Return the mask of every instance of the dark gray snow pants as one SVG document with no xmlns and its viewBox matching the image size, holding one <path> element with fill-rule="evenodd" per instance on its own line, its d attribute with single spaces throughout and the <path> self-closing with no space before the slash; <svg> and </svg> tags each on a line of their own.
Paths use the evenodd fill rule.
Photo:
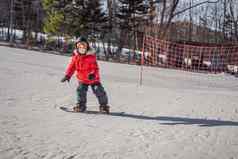
<svg viewBox="0 0 238 159">
<path fill-rule="evenodd" d="M 87 100 L 87 96 L 88 86 L 91 86 L 91 88 L 93 92 L 96 96 L 98 100 L 98 102 L 100 105 L 101 106 L 106 106 L 108 103 L 108 98 L 103 86 L 102 85 L 101 83 L 98 83 L 90 85 L 81 83 L 79 83 L 79 85 L 77 89 L 77 102 L 79 103 L 80 107 L 86 107 Z"/>
</svg>

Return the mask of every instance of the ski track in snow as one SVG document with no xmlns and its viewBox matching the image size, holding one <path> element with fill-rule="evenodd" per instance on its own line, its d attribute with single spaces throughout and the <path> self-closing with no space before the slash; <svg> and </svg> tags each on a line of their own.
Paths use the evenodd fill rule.
<svg viewBox="0 0 238 159">
<path fill-rule="evenodd" d="M 69 57 L 60 56 L 19 49 L 4 47 L 0 47 L 0 155 L 0 159 L 76 159 L 80 158 L 93 159 L 175 159 L 215 159 L 219 158 L 226 159 L 238 159 L 238 78 L 224 74 L 212 75 L 157 68 L 144 67 L 143 87 L 138 86 L 140 67 L 130 65 L 99 62 L 102 81 L 109 97 L 112 114 L 104 115 L 69 113 L 60 110 L 59 106 L 73 106 L 75 102 L 75 90 L 78 84 L 75 77 L 68 83 L 63 84 L 59 82 L 64 73 Z M 98 110 L 98 104 L 90 89 L 88 95 L 88 110 Z"/>
</svg>

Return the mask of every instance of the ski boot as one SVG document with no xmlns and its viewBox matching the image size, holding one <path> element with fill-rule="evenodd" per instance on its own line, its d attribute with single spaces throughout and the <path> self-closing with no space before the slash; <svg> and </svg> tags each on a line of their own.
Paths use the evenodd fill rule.
<svg viewBox="0 0 238 159">
<path fill-rule="evenodd" d="M 85 112 L 86 110 L 86 106 L 80 106 L 80 104 L 78 102 L 74 108 L 73 106 L 73 111 L 76 112 Z"/>
<path fill-rule="evenodd" d="M 99 107 L 99 109 L 100 113 L 104 113 L 109 114 L 110 112 L 110 107 L 106 105 L 103 105 Z"/>
</svg>

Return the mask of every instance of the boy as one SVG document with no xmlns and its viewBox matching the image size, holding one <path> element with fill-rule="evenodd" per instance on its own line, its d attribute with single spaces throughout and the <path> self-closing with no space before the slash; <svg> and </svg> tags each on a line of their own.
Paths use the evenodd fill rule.
<svg viewBox="0 0 238 159">
<path fill-rule="evenodd" d="M 94 50 L 90 48 L 88 41 L 84 37 L 80 37 L 76 42 L 76 48 L 73 52 L 73 54 L 70 62 L 67 68 L 65 75 L 62 79 L 61 82 L 70 81 L 70 79 L 76 70 L 77 74 L 77 78 L 79 82 L 79 85 L 77 89 L 77 103 L 75 107 L 72 109 L 76 112 L 85 112 L 87 107 L 86 108 L 87 96 L 88 86 L 91 86 L 92 89 L 97 98 L 100 105 L 99 107 L 99 111 L 109 113 L 108 98 L 106 93 L 100 81 L 99 70 L 98 64 L 97 64 L 95 52 Z"/>
</svg>

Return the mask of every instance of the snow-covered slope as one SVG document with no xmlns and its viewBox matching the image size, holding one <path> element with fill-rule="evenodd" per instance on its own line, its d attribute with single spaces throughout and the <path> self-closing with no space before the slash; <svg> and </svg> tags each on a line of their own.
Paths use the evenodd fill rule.
<svg viewBox="0 0 238 159">
<path fill-rule="evenodd" d="M 110 99 L 112 115 L 104 115 L 67 113 L 60 110 L 60 106 L 72 107 L 75 102 L 75 90 L 77 86 L 76 78 L 72 79 L 70 84 L 63 84 L 59 82 L 63 74 L 70 57 L 65 57 L 18 49 L 4 47 L 0 47 L 0 159 L 80 159 L 84 158 L 89 159 L 162 159 L 189 159 L 193 158 L 214 159 L 220 158 L 225 159 L 233 159 L 238 158 L 238 79 L 225 74 L 211 75 L 156 68 L 144 68 L 144 78 L 142 88 L 138 85 L 140 67 L 129 65 L 100 62 L 102 81 Z M 90 89 L 88 93 L 88 110 L 97 110 L 99 106 Z"/>
</svg>

